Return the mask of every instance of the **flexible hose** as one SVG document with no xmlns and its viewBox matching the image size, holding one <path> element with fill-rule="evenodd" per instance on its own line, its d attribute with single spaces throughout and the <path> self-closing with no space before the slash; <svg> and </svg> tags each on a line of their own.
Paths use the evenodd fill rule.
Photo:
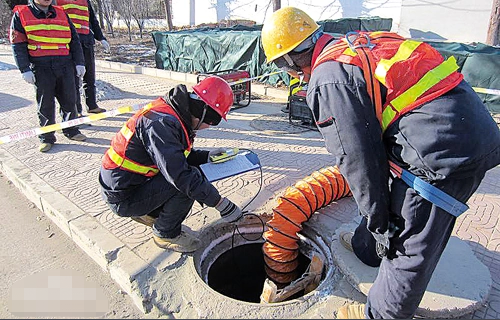
<svg viewBox="0 0 500 320">
<path fill-rule="evenodd" d="M 297 233 L 302 230 L 302 223 L 308 221 L 314 212 L 328 205 L 332 202 L 350 194 L 349 186 L 337 167 L 330 166 L 314 172 L 285 190 L 284 195 L 277 198 L 277 205 L 273 210 L 273 216 L 266 224 L 267 228 L 263 236 L 265 240 L 263 249 L 266 273 L 269 278 L 276 283 L 283 285 L 288 284 L 299 277 L 298 272 L 299 240 Z"/>
</svg>

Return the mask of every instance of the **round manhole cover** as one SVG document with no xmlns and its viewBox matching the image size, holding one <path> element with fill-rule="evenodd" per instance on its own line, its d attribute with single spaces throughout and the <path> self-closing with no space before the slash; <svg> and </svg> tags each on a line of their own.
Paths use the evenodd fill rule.
<svg viewBox="0 0 500 320">
<path fill-rule="evenodd" d="M 289 122 L 289 118 L 288 114 L 281 113 L 279 114 L 274 114 L 264 115 L 252 120 L 250 124 L 253 128 L 264 131 L 269 131 L 281 133 L 299 133 L 308 131 L 313 129 L 305 127 L 294 125 Z"/>
</svg>

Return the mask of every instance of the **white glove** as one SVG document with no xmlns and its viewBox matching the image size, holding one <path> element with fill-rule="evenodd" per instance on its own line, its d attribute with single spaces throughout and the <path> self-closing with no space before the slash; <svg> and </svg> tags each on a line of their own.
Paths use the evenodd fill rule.
<svg viewBox="0 0 500 320">
<path fill-rule="evenodd" d="M 238 220 L 242 217 L 243 213 L 242 213 L 241 209 L 228 199 L 225 197 L 223 197 L 219 204 L 214 208 L 219 211 L 222 219 L 224 221 L 230 223 L 234 222 Z"/>
<path fill-rule="evenodd" d="M 212 162 L 211 159 L 211 157 L 222 153 L 226 151 L 226 148 L 220 148 L 213 150 L 209 152 L 207 162 Z"/>
<path fill-rule="evenodd" d="M 22 72 L 22 76 L 24 80 L 25 81 L 30 84 L 35 84 L 35 78 L 34 73 L 30 70 L 31 71 L 27 71 L 23 73 Z"/>
<path fill-rule="evenodd" d="M 103 40 L 100 41 L 105 51 L 108 52 L 110 51 L 110 45 L 108 41 L 107 43 L 107 41 L 103 39 Z"/>
<path fill-rule="evenodd" d="M 81 65 L 76 65 L 76 73 L 77 77 L 81 78 L 82 77 L 83 77 L 86 71 L 85 66 Z"/>
</svg>

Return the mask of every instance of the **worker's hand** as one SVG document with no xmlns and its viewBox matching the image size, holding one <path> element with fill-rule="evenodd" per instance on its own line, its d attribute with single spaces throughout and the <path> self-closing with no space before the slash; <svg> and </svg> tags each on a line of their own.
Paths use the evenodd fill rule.
<svg viewBox="0 0 500 320">
<path fill-rule="evenodd" d="M 109 42 L 106 41 L 108 40 L 104 40 L 104 39 L 100 41 L 105 51 L 106 52 L 110 52 L 110 46 Z"/>
<path fill-rule="evenodd" d="M 22 72 L 22 76 L 24 80 L 25 81 L 30 84 L 35 84 L 35 78 L 34 73 L 30 70 L 31 71 L 27 71 L 23 73 Z"/>
<path fill-rule="evenodd" d="M 209 152 L 207 162 L 212 162 L 211 159 L 212 156 L 216 156 L 214 155 L 220 154 L 226 151 L 226 148 L 220 148 L 213 150 Z"/>
<path fill-rule="evenodd" d="M 81 65 L 76 65 L 76 74 L 78 78 L 82 78 L 84 75 L 86 71 L 85 66 Z"/>
<path fill-rule="evenodd" d="M 224 196 L 219 203 L 215 208 L 215 209 L 219 211 L 221 216 L 222 220 L 226 222 L 231 223 L 235 222 L 241 218 L 243 214 L 240 208 Z"/>
</svg>

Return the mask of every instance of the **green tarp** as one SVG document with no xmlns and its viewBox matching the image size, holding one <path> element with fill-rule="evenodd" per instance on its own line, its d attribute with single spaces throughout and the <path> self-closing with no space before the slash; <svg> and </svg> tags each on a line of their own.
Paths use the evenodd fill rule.
<svg viewBox="0 0 500 320">
<path fill-rule="evenodd" d="M 264 53 L 260 45 L 261 25 L 253 27 L 237 26 L 230 28 L 205 28 L 172 32 L 153 32 L 152 34 L 156 47 L 155 59 L 157 68 L 188 73 L 201 73 L 214 72 L 231 69 L 249 71 L 251 78 L 279 71 L 274 64 L 266 64 Z M 460 43 L 453 43 L 426 41 L 435 48 L 446 58 L 451 55 L 455 56 L 466 81 L 470 83 L 473 87 L 500 90 L 500 48 L 488 46 L 481 43 L 473 46 Z M 318 21 L 324 31 L 335 36 L 340 36 L 352 30 L 371 31 L 390 31 L 393 20 L 374 17 L 372 18 L 346 18 L 335 20 Z M 477 93 L 492 113 L 500 113 L 500 95 Z M 273 85 L 281 82 L 288 86 L 290 80 L 285 72 L 257 79 L 258 81 Z"/>
<path fill-rule="evenodd" d="M 156 46 L 155 60 L 157 68 L 181 72 L 196 73 L 214 72 L 231 69 L 248 71 L 252 77 L 254 77 L 279 71 L 274 64 L 266 64 L 264 53 L 260 45 L 260 36 L 261 24 L 253 27 L 237 26 L 230 28 L 204 28 L 171 32 L 153 32 L 152 36 Z M 345 18 L 334 20 L 317 21 L 325 32 L 340 35 L 352 30 L 372 31 L 377 30 L 389 31 L 392 25 L 392 19 L 373 17 L 368 18 Z M 280 81 L 288 86 L 289 80 L 288 75 L 282 73 L 267 77 L 259 78 L 258 80 L 275 86 Z"/>
</svg>

